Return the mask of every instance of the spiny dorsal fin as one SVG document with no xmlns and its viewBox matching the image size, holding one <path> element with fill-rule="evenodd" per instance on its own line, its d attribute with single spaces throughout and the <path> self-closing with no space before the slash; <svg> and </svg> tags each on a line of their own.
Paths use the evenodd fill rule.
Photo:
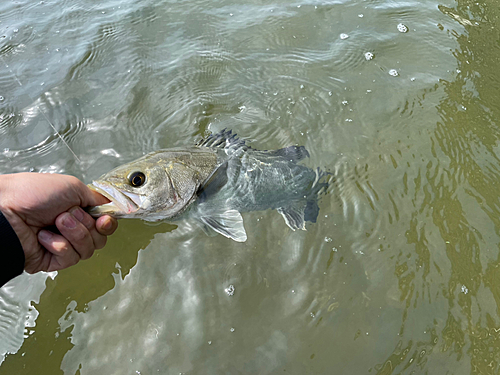
<svg viewBox="0 0 500 375">
<path fill-rule="evenodd" d="M 247 149 L 249 148 L 244 141 L 238 138 L 237 135 L 232 133 L 232 130 L 224 129 L 218 133 L 212 134 L 206 138 L 199 141 L 195 146 L 202 147 L 216 147 L 226 149 L 230 149 L 234 150 L 239 149 Z"/>
</svg>

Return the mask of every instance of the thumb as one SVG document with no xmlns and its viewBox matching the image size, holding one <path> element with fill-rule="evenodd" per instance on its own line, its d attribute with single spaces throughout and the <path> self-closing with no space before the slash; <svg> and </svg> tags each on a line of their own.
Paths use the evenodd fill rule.
<svg viewBox="0 0 500 375">
<path fill-rule="evenodd" d="M 110 200 L 101 194 L 96 191 L 86 187 L 87 190 L 89 195 L 89 201 L 90 203 L 86 206 L 97 206 L 105 204 L 110 203 Z"/>
<path fill-rule="evenodd" d="M 111 202 L 106 197 L 94 190 L 90 188 L 82 182 L 78 180 L 79 183 L 77 187 L 77 191 L 80 197 L 81 201 L 81 207 L 93 206 L 97 206 L 105 204 Z"/>
</svg>

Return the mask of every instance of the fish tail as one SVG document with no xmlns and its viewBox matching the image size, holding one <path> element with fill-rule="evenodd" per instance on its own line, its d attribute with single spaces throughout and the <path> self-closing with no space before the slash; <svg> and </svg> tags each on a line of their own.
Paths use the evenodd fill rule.
<svg viewBox="0 0 500 375">
<path fill-rule="evenodd" d="M 304 211 L 304 220 L 314 223 L 316 222 L 319 212 L 318 200 L 320 195 L 325 193 L 333 180 L 332 174 L 324 171 L 317 167 L 316 171 L 316 178 L 312 185 L 309 193 L 307 197 L 306 204 Z M 326 176 L 332 176 L 332 178 L 327 179 Z"/>
</svg>

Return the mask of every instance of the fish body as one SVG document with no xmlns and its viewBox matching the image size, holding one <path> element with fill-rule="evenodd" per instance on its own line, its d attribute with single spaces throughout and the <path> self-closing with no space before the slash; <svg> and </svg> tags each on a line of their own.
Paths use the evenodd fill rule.
<svg viewBox="0 0 500 375">
<path fill-rule="evenodd" d="M 89 186 L 109 198 L 112 203 L 91 208 L 89 212 L 95 217 L 107 214 L 119 218 L 139 218 L 149 221 L 165 220 L 173 221 L 188 215 L 197 219 L 205 229 L 212 230 L 241 243 L 247 239 L 241 212 L 275 209 L 283 216 L 287 225 L 294 230 L 305 229 L 305 221 L 315 222 L 319 211 L 317 201 L 319 192 L 327 186 L 327 182 L 320 182 L 325 174 L 297 163 L 310 155 L 303 146 L 292 146 L 277 150 L 265 151 L 253 149 L 229 130 L 208 136 L 193 147 L 160 150 L 149 154 L 137 160 L 119 167 L 102 176 Z"/>
</svg>

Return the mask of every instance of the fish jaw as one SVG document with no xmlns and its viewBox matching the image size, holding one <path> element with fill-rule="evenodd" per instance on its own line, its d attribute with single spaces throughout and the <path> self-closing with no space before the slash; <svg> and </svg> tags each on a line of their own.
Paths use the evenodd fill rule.
<svg viewBox="0 0 500 375">
<path fill-rule="evenodd" d="M 123 192 L 109 184 L 102 183 L 97 181 L 93 181 L 92 185 L 88 185 L 89 188 L 99 193 L 109 199 L 110 203 L 98 206 L 91 207 L 87 212 L 92 216 L 97 217 L 105 215 L 109 215 L 116 218 L 135 217 L 135 213 L 140 210 L 140 205 L 143 200 L 141 196 L 133 193 Z"/>
</svg>

